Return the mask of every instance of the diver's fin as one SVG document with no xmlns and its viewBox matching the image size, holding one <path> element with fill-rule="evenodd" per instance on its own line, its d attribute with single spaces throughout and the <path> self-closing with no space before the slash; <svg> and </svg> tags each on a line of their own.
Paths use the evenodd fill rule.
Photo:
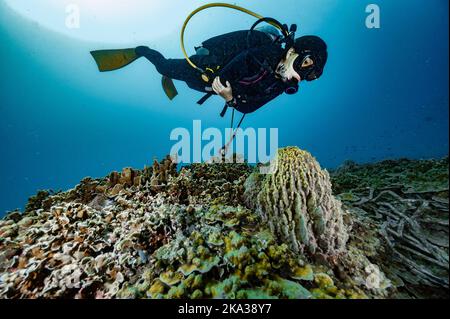
<svg viewBox="0 0 450 319">
<path fill-rule="evenodd" d="M 119 49 L 117 50 L 99 50 L 90 52 L 96 62 L 98 67 L 101 72 L 110 71 L 116 70 L 126 66 L 136 60 L 139 56 L 135 53 L 135 49 Z"/>
<path fill-rule="evenodd" d="M 163 89 L 169 99 L 172 100 L 178 95 L 178 92 L 173 82 L 169 77 L 165 76 L 163 76 L 162 79 L 162 83 Z"/>
</svg>

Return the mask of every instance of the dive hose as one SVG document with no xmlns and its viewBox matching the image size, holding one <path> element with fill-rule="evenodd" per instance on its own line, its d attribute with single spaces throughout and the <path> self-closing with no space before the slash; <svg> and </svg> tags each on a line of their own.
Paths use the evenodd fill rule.
<svg viewBox="0 0 450 319">
<path fill-rule="evenodd" d="M 186 52 L 184 40 L 184 36 L 186 28 L 190 20 L 198 13 L 204 10 L 215 7 L 221 7 L 228 8 L 242 12 L 252 16 L 256 18 L 260 21 L 266 20 L 268 19 L 254 12 L 239 6 L 231 4 L 225 3 L 210 3 L 202 6 L 195 10 L 188 16 L 183 25 L 181 32 L 181 48 L 184 56 L 189 65 L 200 72 L 203 82 L 209 83 L 212 79 L 214 75 L 214 71 L 210 69 L 204 70 L 193 63 Z M 266 21 L 275 27 L 285 34 L 285 29 L 275 21 Z"/>
</svg>

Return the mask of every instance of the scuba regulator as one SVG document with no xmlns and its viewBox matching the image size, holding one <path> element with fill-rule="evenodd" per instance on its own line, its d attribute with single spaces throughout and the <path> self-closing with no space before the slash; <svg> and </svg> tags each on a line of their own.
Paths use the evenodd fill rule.
<svg viewBox="0 0 450 319">
<path fill-rule="evenodd" d="M 261 18 L 253 24 L 248 33 L 247 40 L 247 47 L 249 48 L 251 47 L 250 42 L 252 33 L 258 25 L 265 22 L 277 27 L 281 31 L 282 35 L 275 39 L 274 42 L 279 44 L 283 46 L 284 50 L 283 56 L 286 56 L 289 49 L 294 46 L 295 40 L 295 34 L 297 30 L 297 24 L 292 24 L 288 30 L 287 24 L 281 24 L 277 19 L 266 17 Z M 297 93 L 299 89 L 299 83 L 295 80 L 286 81 L 285 94 L 292 95 Z"/>
</svg>

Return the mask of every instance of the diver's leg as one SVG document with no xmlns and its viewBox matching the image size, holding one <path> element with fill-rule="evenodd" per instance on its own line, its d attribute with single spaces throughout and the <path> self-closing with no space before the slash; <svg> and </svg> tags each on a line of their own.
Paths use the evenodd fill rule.
<svg viewBox="0 0 450 319">
<path fill-rule="evenodd" d="M 156 68 L 159 73 L 172 79 L 181 81 L 190 82 L 194 79 L 196 75 L 196 71 L 189 65 L 185 59 L 167 59 L 159 52 L 155 50 L 149 48 L 145 46 L 140 46 L 135 49 L 136 54 L 143 57 L 147 58 Z"/>
</svg>

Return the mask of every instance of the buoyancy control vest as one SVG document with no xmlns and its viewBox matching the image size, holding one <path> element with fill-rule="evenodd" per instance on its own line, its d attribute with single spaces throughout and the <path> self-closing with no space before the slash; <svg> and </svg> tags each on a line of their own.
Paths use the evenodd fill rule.
<svg viewBox="0 0 450 319">
<path fill-rule="evenodd" d="M 208 69 L 216 73 L 225 66 L 237 56 L 250 48 L 257 48 L 269 45 L 281 45 L 276 43 L 277 39 L 282 35 L 274 28 L 272 29 L 252 30 L 249 37 L 249 30 L 236 31 L 214 37 L 203 42 L 201 46 L 195 48 L 198 55 L 203 55 L 199 66 L 203 69 L 208 70 Z M 209 92 L 196 103 L 201 105 L 214 94 Z"/>
</svg>

